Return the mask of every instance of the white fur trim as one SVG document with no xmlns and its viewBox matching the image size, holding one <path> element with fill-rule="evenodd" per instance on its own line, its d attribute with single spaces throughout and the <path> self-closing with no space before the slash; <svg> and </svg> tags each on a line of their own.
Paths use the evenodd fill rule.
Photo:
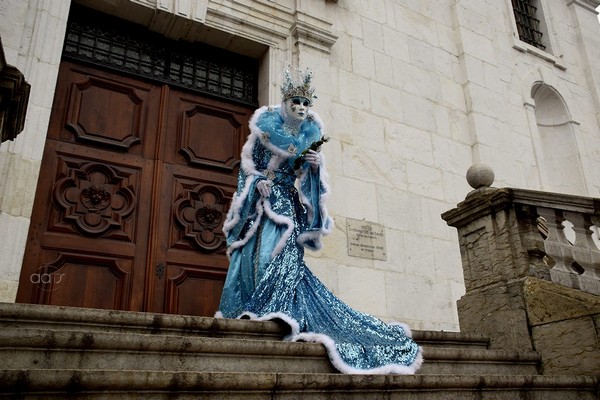
<svg viewBox="0 0 600 400">
<path fill-rule="evenodd" d="M 321 216 L 323 220 L 321 231 L 315 232 L 305 232 L 299 235 L 297 239 L 297 243 L 304 246 L 309 240 L 313 240 L 315 244 L 314 250 L 322 249 L 321 236 L 325 236 L 331 233 L 334 224 L 333 220 L 329 217 L 326 205 L 327 198 L 329 197 L 330 189 L 327 183 L 328 181 L 328 175 L 325 166 L 326 164 L 324 155 L 321 155 L 321 168 L 319 168 L 320 178 L 320 183 L 324 189 L 319 198 L 319 204 Z M 314 217 L 314 211 L 309 199 L 300 189 L 299 193 L 300 199 L 307 210 L 309 221 L 311 221 Z M 308 173 L 304 172 L 300 178 L 300 187 L 304 179 L 307 179 Z"/>
<path fill-rule="evenodd" d="M 275 111 L 281 106 L 263 106 L 255 111 L 249 122 L 250 134 L 242 149 L 241 156 L 241 168 L 246 176 L 243 190 L 234 196 L 223 228 L 225 235 L 240 222 L 240 211 L 249 195 L 251 184 L 257 176 L 265 177 L 263 173 L 257 170 L 253 160 L 253 152 L 257 139 L 274 154 L 268 162 L 268 169 L 275 170 L 286 159 L 295 155 L 279 148 L 263 138 L 262 132 L 257 124 L 261 115 L 271 109 Z M 227 250 L 227 256 L 231 255 L 232 251 L 245 245 L 253 237 L 257 230 L 261 219 L 265 215 L 279 225 L 284 225 L 286 229 L 271 253 L 271 258 L 276 257 L 282 251 L 294 228 L 292 219 L 278 214 L 273 211 L 268 199 L 263 199 L 257 202 L 253 225 L 243 237 L 230 244 Z M 328 215 L 325 203 L 329 193 L 328 178 L 325 168 L 325 158 L 321 154 L 320 183 L 324 189 L 319 198 L 320 212 L 323 219 L 323 226 L 321 230 L 316 232 L 305 232 L 297 237 L 297 243 L 304 246 L 309 241 L 313 240 L 316 246 L 307 248 L 317 250 L 322 247 L 321 236 L 329 234 L 333 226 L 333 221 Z M 315 216 L 309 199 L 299 190 L 300 200 L 307 208 L 310 220 Z M 323 122 L 316 113 L 309 111 L 310 116 L 323 133 Z M 306 178 L 306 171 L 298 178 L 301 180 Z"/>
<path fill-rule="evenodd" d="M 345 363 L 336 349 L 335 344 L 332 338 L 324 334 L 307 332 L 305 333 L 300 333 L 297 321 L 286 314 L 282 312 L 273 312 L 260 317 L 253 313 L 249 312 L 243 312 L 238 318 L 246 317 L 253 320 L 264 321 L 279 319 L 283 321 L 290 326 L 292 332 L 283 339 L 292 342 L 301 341 L 319 343 L 323 344 L 327 351 L 332 365 L 339 371 L 346 374 L 397 374 L 410 375 L 415 373 L 421 366 L 423 362 L 422 348 L 420 347 L 414 363 L 409 366 L 398 364 L 390 364 L 376 368 L 363 370 L 355 368 Z M 394 325 L 401 325 L 399 322 Z"/>
<path fill-rule="evenodd" d="M 331 362 L 336 369 L 345 374 L 401 374 L 406 375 L 413 374 L 419 369 L 423 362 L 422 351 L 420 347 L 414 363 L 409 366 L 398 364 L 389 364 L 381 367 L 363 370 L 355 368 L 345 363 L 338 352 L 335 346 L 335 342 L 328 336 L 324 334 L 312 333 L 300 333 L 291 341 L 301 341 L 314 342 L 323 344 L 327 351 Z"/>
<path fill-rule="evenodd" d="M 274 145 L 269 141 L 264 139 L 262 135 L 263 131 L 258 127 L 258 121 L 262 114 L 266 112 L 270 109 L 277 111 L 280 106 L 264 106 L 255 111 L 249 123 L 251 134 L 256 139 L 260 140 L 263 145 L 271 151 L 274 155 L 278 156 L 279 160 L 276 164 L 272 158 L 269 164 L 269 168 L 276 169 L 279 164 L 281 159 L 286 159 L 296 155 L 289 152 Z"/>
<path fill-rule="evenodd" d="M 258 229 L 259 225 L 259 222 L 261 219 L 264 211 L 260 201 L 256 205 L 257 212 L 256 217 L 253 224 L 251 229 L 248 230 L 246 234 L 243 238 L 232 243 L 228 248 L 226 253 L 229 258 L 231 255 L 232 251 L 245 245 L 254 235 Z"/>
<path fill-rule="evenodd" d="M 290 326 L 291 333 L 284 338 L 285 341 L 293 341 L 288 338 L 295 336 L 299 334 L 299 325 L 297 321 L 286 314 L 282 312 L 275 312 L 269 313 L 259 317 L 259 316 L 251 312 L 246 311 L 241 314 L 237 318 L 242 319 L 240 318 L 247 317 L 252 320 L 263 321 L 270 321 L 275 319 L 279 319 L 283 321 Z"/>
<path fill-rule="evenodd" d="M 254 177 L 250 175 L 246 179 L 244 188 L 242 192 L 235 195 L 233 199 L 228 213 L 228 217 L 223 226 L 223 230 L 226 235 L 229 231 L 229 230 L 236 226 L 239 221 L 240 217 L 240 210 L 243 206 L 244 202 L 248 195 L 250 190 L 251 184 L 254 179 Z"/>
<path fill-rule="evenodd" d="M 403 330 L 408 337 L 412 339 L 413 335 L 412 336 L 412 332 L 408 325 L 404 323 L 395 321 L 393 321 L 388 323 L 388 325 L 394 326 L 398 326 L 403 329 Z"/>
<path fill-rule="evenodd" d="M 269 199 L 264 199 L 264 207 L 266 215 L 274 222 L 279 225 L 285 225 L 286 229 L 281 236 L 281 237 L 274 248 L 271 254 L 271 259 L 275 258 L 284 248 L 287 241 L 292 234 L 294 229 L 294 224 L 292 219 L 288 217 L 275 213 L 272 209 L 270 203 Z"/>
</svg>

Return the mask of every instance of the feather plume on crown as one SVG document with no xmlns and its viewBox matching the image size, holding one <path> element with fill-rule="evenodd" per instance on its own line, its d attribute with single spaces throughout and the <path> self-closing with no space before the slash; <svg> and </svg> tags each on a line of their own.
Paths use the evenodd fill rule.
<svg viewBox="0 0 600 400">
<path fill-rule="evenodd" d="M 292 76 L 292 74 L 288 66 L 284 71 L 283 85 L 281 87 L 282 100 L 284 101 L 293 97 L 303 97 L 309 100 L 311 107 L 314 99 L 318 98 L 315 94 L 315 89 L 311 87 L 312 72 L 308 67 L 305 71 L 297 70 L 298 78 L 296 81 Z"/>
</svg>

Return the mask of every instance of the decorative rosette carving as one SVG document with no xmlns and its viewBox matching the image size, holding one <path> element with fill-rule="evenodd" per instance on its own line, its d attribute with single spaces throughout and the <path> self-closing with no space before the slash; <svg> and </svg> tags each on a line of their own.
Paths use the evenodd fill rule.
<svg viewBox="0 0 600 400">
<path fill-rule="evenodd" d="M 107 165 L 93 162 L 88 162 L 69 169 L 69 174 L 56 182 L 53 189 L 53 200 L 63 212 L 63 220 L 68 221 L 80 231 L 88 235 L 98 236 L 115 229 L 123 230 L 122 224 L 132 213 L 136 205 L 136 197 L 132 188 L 128 186 L 128 175 Z"/>
<path fill-rule="evenodd" d="M 174 205 L 174 217 L 179 226 L 182 228 L 182 238 L 189 242 L 194 247 L 209 252 L 224 252 L 225 248 L 225 238 L 221 229 L 227 206 L 230 200 L 221 189 L 215 186 L 207 185 L 199 185 L 194 188 L 184 191 L 183 196 L 176 201 Z"/>
</svg>

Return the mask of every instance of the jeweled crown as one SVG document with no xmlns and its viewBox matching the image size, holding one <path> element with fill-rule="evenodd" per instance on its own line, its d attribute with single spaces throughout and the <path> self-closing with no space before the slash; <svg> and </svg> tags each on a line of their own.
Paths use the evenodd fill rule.
<svg viewBox="0 0 600 400">
<path fill-rule="evenodd" d="M 282 100 L 284 101 L 293 97 L 303 97 L 309 100 L 311 107 L 314 99 L 318 97 L 314 94 L 315 90 L 312 86 L 311 88 L 312 72 L 308 67 L 305 71 L 297 70 L 298 75 L 298 79 L 296 80 L 292 77 L 292 73 L 288 67 L 284 71 L 283 85 L 281 87 Z"/>
</svg>

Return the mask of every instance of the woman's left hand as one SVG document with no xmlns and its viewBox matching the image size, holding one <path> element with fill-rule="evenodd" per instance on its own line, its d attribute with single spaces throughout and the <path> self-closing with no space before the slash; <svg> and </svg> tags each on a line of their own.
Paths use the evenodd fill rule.
<svg viewBox="0 0 600 400">
<path fill-rule="evenodd" d="M 310 164 L 312 170 L 315 171 L 319 168 L 321 161 L 319 153 L 313 150 L 309 150 L 306 154 L 305 156 L 305 160 Z"/>
</svg>

